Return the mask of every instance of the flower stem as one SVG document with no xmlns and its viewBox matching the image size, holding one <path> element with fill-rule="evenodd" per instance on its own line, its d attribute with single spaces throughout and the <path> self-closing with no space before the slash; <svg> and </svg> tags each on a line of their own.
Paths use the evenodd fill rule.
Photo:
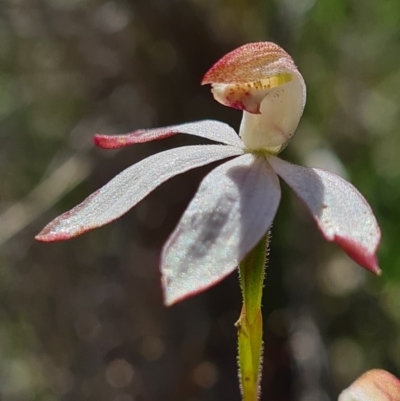
<svg viewBox="0 0 400 401">
<path fill-rule="evenodd" d="M 269 233 L 267 233 L 259 242 L 240 264 L 239 268 L 240 274 L 240 283 L 242 291 L 243 301 L 242 310 L 239 319 L 236 324 L 238 331 L 238 353 L 239 375 L 243 401 L 257 401 L 259 398 L 259 385 L 261 373 L 262 340 L 263 328 L 261 305 L 262 293 L 267 257 L 267 251 L 269 243 Z"/>
</svg>

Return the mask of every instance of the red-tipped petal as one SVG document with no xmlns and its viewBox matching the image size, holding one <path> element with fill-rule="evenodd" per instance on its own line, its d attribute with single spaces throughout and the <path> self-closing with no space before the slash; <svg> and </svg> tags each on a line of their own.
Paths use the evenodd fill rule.
<svg viewBox="0 0 400 401">
<path fill-rule="evenodd" d="M 138 130 L 128 134 L 111 136 L 95 134 L 94 141 L 96 146 L 107 149 L 116 149 L 135 144 L 143 143 L 166 138 L 180 133 L 192 135 L 204 138 L 229 145 L 242 147 L 243 145 L 236 132 L 228 124 L 213 120 L 205 120 L 196 122 L 177 125 L 161 128 L 142 130 Z"/>
<path fill-rule="evenodd" d="M 161 270 L 165 304 L 170 305 L 203 291 L 221 280 L 237 268 L 238 264 L 258 242 L 272 224 L 280 199 L 280 187 L 278 178 L 267 162 L 251 154 L 246 154 L 221 165 L 206 176 L 174 231 L 163 248 L 161 264 Z"/>
<path fill-rule="evenodd" d="M 191 169 L 219 160 L 244 153 L 240 148 L 223 145 L 195 145 L 168 150 L 154 155 L 126 169 L 100 189 L 91 195 L 79 205 L 50 222 L 36 237 L 37 240 L 46 242 L 64 240 L 75 237 L 95 228 L 100 227 L 113 221 L 124 214 L 162 183 L 175 176 Z"/>
<path fill-rule="evenodd" d="M 159 132 L 154 133 L 153 130 L 138 130 L 127 134 L 117 135 L 110 135 L 96 134 L 93 139 L 96 146 L 105 149 L 116 149 L 136 144 L 148 142 L 156 140 L 160 140 L 177 134 L 179 131 L 170 131 L 166 130 Z"/>
<path fill-rule="evenodd" d="M 340 395 L 338 401 L 400 401 L 400 380 L 385 370 L 375 369 L 367 372 L 362 375 L 345 390 Z"/>
<path fill-rule="evenodd" d="M 355 187 L 337 175 L 318 169 L 293 165 L 276 157 L 270 157 L 269 160 L 276 173 L 282 177 L 286 182 L 306 204 L 322 233 L 327 240 L 337 242 L 352 259 L 375 274 L 381 274 L 375 254 L 381 238 L 380 230 L 374 215 L 369 205 Z"/>
</svg>

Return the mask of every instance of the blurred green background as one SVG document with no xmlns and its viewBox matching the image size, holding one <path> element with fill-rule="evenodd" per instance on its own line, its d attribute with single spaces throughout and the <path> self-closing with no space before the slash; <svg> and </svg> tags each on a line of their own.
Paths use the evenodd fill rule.
<svg viewBox="0 0 400 401">
<path fill-rule="evenodd" d="M 0 0 L 0 399 L 6 401 L 60 400 L 133 401 L 187 401 L 240 400 L 236 369 L 236 332 L 233 325 L 240 312 L 240 291 L 235 273 L 213 289 L 169 309 L 163 306 L 157 265 L 160 249 L 204 176 L 215 164 L 188 173 L 163 185 L 119 221 L 68 242 L 50 244 L 34 243 L 33 236 L 53 217 L 69 209 L 123 169 L 150 154 L 181 145 L 205 142 L 183 135 L 118 151 L 93 149 L 92 134 L 123 132 L 215 117 L 238 128 L 242 113 L 216 104 L 207 88 L 198 85 L 207 69 L 225 53 L 246 42 L 268 40 L 280 44 L 293 56 L 308 85 L 308 101 L 298 132 L 281 157 L 301 164 L 324 168 L 347 177 L 364 194 L 375 212 L 384 234 L 378 257 L 384 274 L 378 279 L 354 264 L 337 246 L 324 242 L 304 207 L 283 184 L 283 201 L 275 222 L 264 299 L 265 331 L 265 353 L 262 400 L 291 400 L 314 401 L 336 400 L 337 394 L 362 372 L 373 367 L 385 368 L 400 377 L 400 95 L 400 2 L 396 0 L 69 0 Z"/>
</svg>

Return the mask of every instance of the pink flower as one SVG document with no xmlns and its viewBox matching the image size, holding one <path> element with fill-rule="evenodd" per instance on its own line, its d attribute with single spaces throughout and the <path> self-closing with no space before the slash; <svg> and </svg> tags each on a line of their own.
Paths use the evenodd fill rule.
<svg viewBox="0 0 400 401">
<path fill-rule="evenodd" d="M 400 380 L 385 370 L 375 369 L 367 372 L 360 376 L 359 378 L 340 394 L 338 401 L 400 401 Z"/>
<path fill-rule="evenodd" d="M 370 207 L 360 193 L 350 184 L 334 174 L 317 169 L 292 165 L 276 156 L 288 143 L 296 129 L 305 105 L 306 90 L 303 78 L 289 55 L 276 44 L 265 42 L 245 45 L 228 54 L 215 64 L 204 77 L 203 84 L 211 83 L 214 96 L 222 104 L 243 110 L 243 118 L 238 136 L 230 126 L 218 121 L 207 120 L 162 128 L 136 131 L 125 135 L 111 136 L 95 135 L 95 144 L 103 148 L 117 148 L 164 138 L 179 133 L 194 135 L 212 140 L 218 144 L 181 147 L 156 154 L 128 168 L 77 206 L 49 223 L 36 238 L 41 241 L 65 240 L 106 224 L 120 217 L 166 180 L 191 169 L 219 160 L 231 158 L 206 176 L 177 226 L 163 247 L 160 265 L 165 302 L 169 305 L 206 289 L 215 284 L 236 269 L 239 263 L 270 228 L 280 201 L 281 192 L 278 175 L 284 180 L 304 202 L 325 238 L 338 243 L 352 259 L 377 275 L 380 271 L 375 254 L 380 240 L 380 231 Z"/>
</svg>

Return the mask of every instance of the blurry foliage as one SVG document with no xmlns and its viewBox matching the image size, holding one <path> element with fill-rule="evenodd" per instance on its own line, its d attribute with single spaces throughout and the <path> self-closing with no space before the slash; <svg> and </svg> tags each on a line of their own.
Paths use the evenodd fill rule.
<svg viewBox="0 0 400 401">
<path fill-rule="evenodd" d="M 199 86 L 202 75 L 218 58 L 236 46 L 250 41 L 267 40 L 278 42 L 293 56 L 308 84 L 308 102 L 298 132 L 282 157 L 346 175 L 370 202 L 384 233 L 379 256 L 384 275 L 378 279 L 363 271 L 333 245 L 324 243 L 301 204 L 283 186 L 284 198 L 275 223 L 264 303 L 266 325 L 263 400 L 332 399 L 364 370 L 378 366 L 400 376 L 400 159 L 400 144 L 400 2 L 396 0 L 266 0 L 262 1 L 138 0 L 2 0 L 0 8 L 0 235 L 2 255 L 0 261 L 0 398 L 5 401 L 62 400 L 131 401 L 146 400 L 239 400 L 235 361 L 235 322 L 240 309 L 239 288 L 235 274 L 209 291 L 172 308 L 163 308 L 157 266 L 160 248 L 211 165 L 176 178 L 161 187 L 118 222 L 66 243 L 37 244 L 32 236 L 53 217 L 71 207 L 124 168 L 148 155 L 174 146 L 200 143 L 183 135 L 152 144 L 141 145 L 118 152 L 92 149 L 91 137 L 94 132 L 114 133 L 205 118 L 217 118 L 238 127 L 241 113 L 217 105 L 207 89 Z"/>
</svg>

